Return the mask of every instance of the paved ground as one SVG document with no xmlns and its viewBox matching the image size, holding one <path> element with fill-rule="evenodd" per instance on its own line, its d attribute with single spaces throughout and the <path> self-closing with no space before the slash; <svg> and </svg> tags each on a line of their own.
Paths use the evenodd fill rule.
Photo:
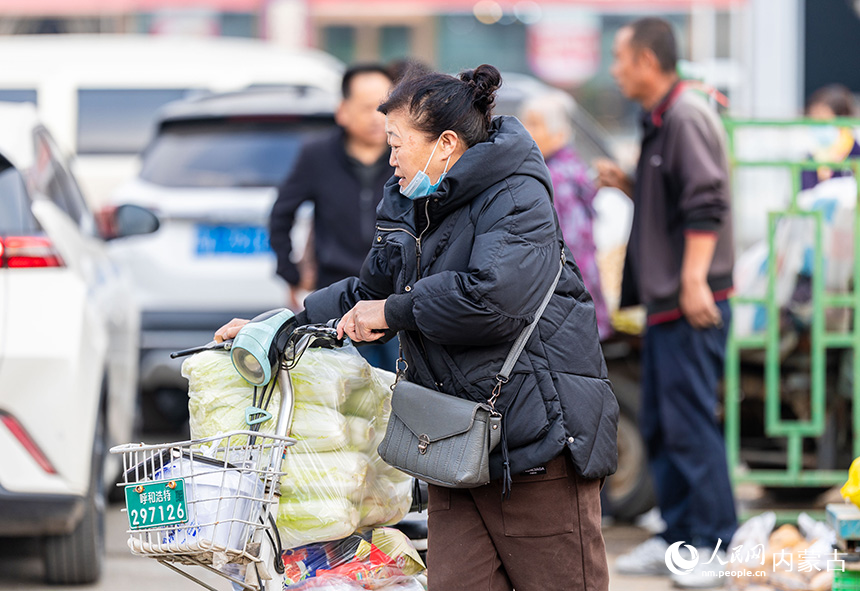
<svg viewBox="0 0 860 591">
<path fill-rule="evenodd" d="M 103 578 L 98 585 L 86 587 L 47 587 L 42 582 L 42 562 L 33 556 L 40 550 L 35 543 L 22 543 L 16 540 L 0 540 L 0 591 L 20 590 L 61 591 L 189 591 L 203 589 L 152 560 L 131 555 L 126 545 L 126 518 L 119 504 L 108 506 L 107 520 L 106 561 Z M 604 527 L 604 534 L 611 575 L 611 590 L 616 591 L 668 591 L 673 588 L 667 577 L 627 577 L 612 573 L 612 565 L 617 557 L 652 535 L 647 529 L 624 524 Z M 837 488 L 814 499 L 804 499 L 793 505 L 778 503 L 760 488 L 752 485 L 744 485 L 735 490 L 742 514 L 767 510 L 805 510 L 822 519 L 821 513 L 826 503 L 841 500 Z M 220 577 L 210 575 L 205 579 L 218 589 L 230 589 Z"/>
<path fill-rule="evenodd" d="M 642 577 L 624 576 L 616 574 L 612 571 L 613 562 L 617 556 L 626 552 L 652 535 L 645 530 L 636 527 L 626 526 L 611 526 L 604 529 L 604 533 L 610 570 L 610 588 L 614 591 L 667 591 L 674 588 L 667 577 Z"/>
<path fill-rule="evenodd" d="M 113 505 L 108 508 L 107 529 L 107 559 L 103 578 L 98 585 L 86 587 L 47 587 L 41 582 L 42 568 L 40 560 L 32 556 L 39 549 L 34 543 L 24 544 L 18 542 L 0 541 L 0 591 L 10 590 L 81 591 L 89 590 L 120 591 L 189 591 L 203 589 L 151 560 L 132 556 L 126 546 L 125 528 L 126 522 L 119 505 Z M 617 555 L 624 552 L 649 536 L 645 530 L 630 526 L 610 526 L 604 530 L 610 564 Z M 672 588 L 667 579 L 626 577 L 612 575 L 612 589 L 619 591 L 666 591 Z M 218 577 L 208 579 L 219 589 L 225 589 L 224 583 Z"/>
<path fill-rule="evenodd" d="M 133 556 L 127 548 L 125 531 L 127 524 L 125 514 L 120 512 L 120 505 L 110 505 L 108 509 L 106 528 L 106 560 L 103 577 L 99 584 L 91 586 L 61 587 L 45 586 L 41 580 L 43 575 L 41 561 L 31 555 L 39 550 L 34 543 L 23 547 L 5 542 L 0 544 L 0 590 L 15 590 L 76 591 L 93 590 L 116 591 L 168 591 L 201 590 L 201 587 L 183 578 L 152 560 Z"/>
</svg>

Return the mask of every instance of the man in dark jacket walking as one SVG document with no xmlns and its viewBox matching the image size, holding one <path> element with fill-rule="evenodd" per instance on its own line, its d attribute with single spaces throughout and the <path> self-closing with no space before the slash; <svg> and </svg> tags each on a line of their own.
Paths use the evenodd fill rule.
<svg viewBox="0 0 860 591">
<path fill-rule="evenodd" d="M 660 19 L 645 17 L 621 29 L 616 36 L 612 72 L 623 94 L 643 105 L 643 140 L 634 184 L 614 163 L 598 162 L 600 183 L 621 189 L 633 197 L 635 209 L 622 286 L 622 306 L 645 305 L 648 319 L 643 348 L 641 428 L 646 442 L 659 505 L 667 530 L 617 560 L 616 569 L 626 574 L 669 574 L 669 545 L 679 542 L 698 548 L 699 563 L 690 573 L 674 570 L 673 580 L 679 587 L 718 587 L 725 551 L 736 528 L 736 517 L 722 434 L 715 415 L 718 383 L 722 375 L 730 312 L 727 297 L 732 285 L 732 234 L 729 187 L 723 129 L 717 115 L 702 96 L 684 86 L 676 74 L 677 49 L 670 24 Z"/>
<path fill-rule="evenodd" d="M 375 110 L 388 94 L 392 79 L 382 65 L 360 65 L 347 69 L 342 80 L 343 99 L 335 115 L 339 129 L 312 141 L 304 146 L 291 173 L 280 188 L 270 219 L 271 243 L 277 257 L 277 273 L 289 283 L 293 299 L 299 286 L 308 289 L 324 287 L 341 279 L 358 274 L 372 241 L 375 225 L 375 209 L 381 198 L 384 184 L 394 173 L 389 164 L 383 116 Z M 314 202 L 314 247 L 317 266 L 317 278 L 315 284 L 302 283 L 299 270 L 290 257 L 292 250 L 290 235 L 296 211 L 304 201 Z M 300 310 L 301 303 L 293 300 L 292 307 Z"/>
<path fill-rule="evenodd" d="M 383 195 L 383 187 L 394 172 L 389 164 L 383 115 L 376 110 L 389 92 L 392 80 L 387 70 L 381 65 L 368 64 L 353 66 L 345 72 L 342 82 L 343 99 L 335 114 L 339 129 L 312 141 L 304 146 L 291 173 L 281 187 L 270 217 L 271 245 L 277 257 L 277 272 L 289 285 L 290 308 L 298 311 L 302 306 L 298 298 L 299 292 L 325 287 L 344 278 L 357 275 L 370 248 L 375 230 L 376 208 Z M 316 278 L 305 276 L 291 259 L 292 248 L 290 234 L 298 207 L 307 200 L 314 203 L 313 254 L 316 264 Z M 362 352 L 375 365 L 393 371 L 396 357 L 396 343 L 362 348 Z"/>
</svg>

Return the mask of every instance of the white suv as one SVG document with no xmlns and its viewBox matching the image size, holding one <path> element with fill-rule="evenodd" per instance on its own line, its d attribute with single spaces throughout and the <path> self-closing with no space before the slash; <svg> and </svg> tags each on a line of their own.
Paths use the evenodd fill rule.
<svg viewBox="0 0 860 591">
<path fill-rule="evenodd" d="M 276 259 L 269 246 L 268 221 L 278 188 L 289 172 L 303 142 L 309 134 L 333 128 L 337 96 L 312 87 L 292 86 L 213 95 L 169 104 L 159 115 L 155 137 L 143 155 L 142 172 L 120 188 L 111 199 L 112 206 L 131 204 L 149 209 L 160 219 L 158 231 L 111 242 L 111 253 L 127 264 L 134 278 L 136 297 L 142 310 L 141 377 L 147 421 L 182 424 L 187 401 L 183 396 L 187 386 L 179 371 L 179 360 L 170 360 L 169 352 L 209 342 L 215 328 L 237 316 L 252 317 L 263 311 L 287 304 L 287 285 L 275 275 Z M 297 236 L 296 245 L 306 242 Z"/>
<path fill-rule="evenodd" d="M 0 537 L 42 536 L 48 582 L 68 584 L 93 582 L 99 577 L 102 555 L 105 475 L 115 476 L 119 469 L 104 470 L 106 445 L 130 440 L 135 406 L 138 353 L 139 317 L 128 280 L 108 258 L 93 217 L 47 130 L 40 123 L 32 105 L 0 103 L 0 252 L 0 484 Z M 136 216 L 131 207 L 120 214 L 121 221 Z"/>
</svg>

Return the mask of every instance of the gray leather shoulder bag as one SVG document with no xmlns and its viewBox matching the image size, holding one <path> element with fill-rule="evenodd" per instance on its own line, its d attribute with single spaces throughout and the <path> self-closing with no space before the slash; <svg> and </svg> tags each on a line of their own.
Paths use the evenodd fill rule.
<svg viewBox="0 0 860 591">
<path fill-rule="evenodd" d="M 489 454 L 500 442 L 502 435 L 502 416 L 495 408 L 495 403 L 515 364 L 550 300 L 559 281 L 566 260 L 562 251 L 561 265 L 553 283 L 537 311 L 534 319 L 519 335 L 499 372 L 491 395 L 485 403 L 477 403 L 427 388 L 405 380 L 399 364 L 392 397 L 392 411 L 384 438 L 378 447 L 378 453 L 386 463 L 408 474 L 434 485 L 451 488 L 473 488 L 489 483 Z"/>
</svg>

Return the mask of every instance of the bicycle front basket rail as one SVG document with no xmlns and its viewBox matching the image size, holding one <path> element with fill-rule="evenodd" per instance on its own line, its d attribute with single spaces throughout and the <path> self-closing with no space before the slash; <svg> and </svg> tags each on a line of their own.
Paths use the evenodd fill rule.
<svg viewBox="0 0 860 591">
<path fill-rule="evenodd" d="M 192 565 L 211 565 L 218 569 L 227 563 L 242 564 L 260 561 L 260 537 L 256 531 L 267 528 L 282 470 L 281 466 L 285 448 L 295 443 L 295 439 L 250 431 L 234 431 L 209 438 L 162 444 L 128 444 L 115 447 L 109 451 L 123 456 L 123 480 L 117 485 L 125 488 L 126 510 L 129 520 L 128 545 L 132 553 L 170 562 Z"/>
</svg>

